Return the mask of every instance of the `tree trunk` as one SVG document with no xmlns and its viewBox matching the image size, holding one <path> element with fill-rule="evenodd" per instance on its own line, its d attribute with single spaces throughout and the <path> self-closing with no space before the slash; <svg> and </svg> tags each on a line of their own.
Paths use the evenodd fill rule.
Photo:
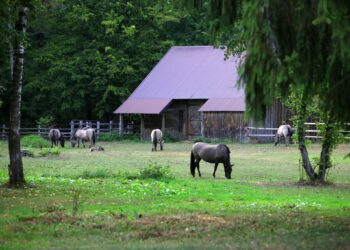
<svg viewBox="0 0 350 250">
<path fill-rule="evenodd" d="M 298 111 L 297 126 L 298 144 L 301 155 L 303 166 L 308 176 L 311 181 L 315 181 L 317 178 L 317 174 L 315 173 L 310 161 L 307 149 L 305 143 L 305 130 L 304 123 L 306 119 L 306 105 L 304 97 L 304 93 L 303 95 L 300 107 Z"/>
<path fill-rule="evenodd" d="M 9 175 L 9 184 L 17 186 L 25 183 L 22 159 L 20 149 L 20 119 L 21 97 L 23 74 L 24 52 L 24 45 L 23 40 L 26 29 L 27 19 L 26 8 L 21 8 L 19 11 L 19 15 L 18 20 L 15 27 L 16 31 L 14 47 L 15 47 L 14 64 L 12 81 L 12 85 L 10 107 L 10 116 L 9 139 L 8 138 L 9 151 L 10 163 L 8 167 Z"/>
<path fill-rule="evenodd" d="M 329 118 L 326 122 L 325 133 L 323 136 L 322 149 L 320 156 L 319 169 L 318 179 L 322 181 L 326 180 L 325 179 L 326 170 L 331 167 L 331 162 L 330 158 L 333 144 L 333 139 L 332 139 L 334 132 L 335 128 L 336 129 L 334 125 L 330 123 L 330 122 Z"/>
</svg>

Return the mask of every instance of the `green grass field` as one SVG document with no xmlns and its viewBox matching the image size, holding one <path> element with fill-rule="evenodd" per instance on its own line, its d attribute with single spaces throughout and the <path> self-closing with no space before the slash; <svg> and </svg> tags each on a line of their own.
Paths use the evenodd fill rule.
<svg viewBox="0 0 350 250">
<path fill-rule="evenodd" d="M 189 171 L 189 154 L 192 143 L 167 143 L 163 152 L 151 152 L 151 145 L 147 143 L 123 142 L 98 142 L 105 148 L 105 152 L 91 152 L 87 149 L 68 148 L 62 149 L 60 155 L 37 156 L 39 149 L 33 149 L 36 158 L 24 158 L 25 175 L 28 184 L 26 189 L 14 189 L 0 188 L 0 249 L 193 249 L 347 249 L 350 245 L 350 158 L 343 159 L 350 150 L 350 145 L 340 145 L 335 151 L 333 160 L 335 165 L 327 177 L 333 184 L 325 186 L 311 186 L 296 184 L 300 177 L 298 149 L 295 145 L 275 147 L 271 144 L 229 144 L 231 151 L 231 161 L 235 164 L 231 180 L 225 179 L 222 165 L 219 166 L 216 179 L 212 178 L 213 164 L 201 163 L 202 178 L 192 178 Z M 152 165 L 169 166 L 170 172 L 174 178 L 152 179 L 140 179 L 139 170 Z M 0 145 L 0 184 L 4 184 L 7 180 L 8 153 L 6 144 L 2 141 Z M 309 146 L 310 157 L 318 157 L 320 148 L 318 144 Z"/>
</svg>

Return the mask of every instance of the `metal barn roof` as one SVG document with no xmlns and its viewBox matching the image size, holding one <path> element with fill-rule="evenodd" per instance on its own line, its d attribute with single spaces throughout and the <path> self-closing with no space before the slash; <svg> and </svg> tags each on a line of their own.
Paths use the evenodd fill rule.
<svg viewBox="0 0 350 250">
<path fill-rule="evenodd" d="M 207 99 L 208 101 L 202 106 L 200 111 L 244 111 L 244 90 L 236 88 L 236 83 L 238 79 L 237 67 L 239 62 L 234 56 L 224 61 L 224 50 L 207 46 L 176 46 L 171 48 L 131 95 L 114 113 L 124 113 L 159 114 L 169 104 L 171 100 L 186 99 Z"/>
</svg>

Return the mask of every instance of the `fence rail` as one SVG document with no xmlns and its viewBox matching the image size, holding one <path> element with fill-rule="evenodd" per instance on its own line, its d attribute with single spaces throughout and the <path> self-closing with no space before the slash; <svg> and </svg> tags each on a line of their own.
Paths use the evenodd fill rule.
<svg viewBox="0 0 350 250">
<path fill-rule="evenodd" d="M 279 128 L 272 128 L 252 127 L 246 127 L 246 132 L 245 136 L 248 138 L 257 138 L 255 139 L 265 138 L 266 140 L 273 139 L 278 129 Z M 324 124 L 322 123 L 316 123 L 308 122 L 303 124 L 308 127 L 314 127 L 305 130 L 306 133 L 305 138 L 310 139 L 316 140 L 318 139 L 322 139 L 322 137 L 320 134 L 321 130 L 314 128 L 319 124 Z M 340 133 L 343 133 L 346 139 L 350 140 L 350 130 L 346 130 L 347 127 L 350 128 L 350 123 L 347 123 L 343 126 L 345 126 L 344 130 L 341 130 Z"/>
<path fill-rule="evenodd" d="M 97 137 L 99 137 L 101 133 L 119 133 L 119 124 L 112 121 L 107 122 L 93 121 L 95 122 L 90 121 L 74 120 L 70 122 L 69 127 L 64 127 L 58 128 L 66 138 L 70 138 L 74 130 L 78 128 L 87 127 L 95 128 Z M 20 128 L 20 135 L 26 135 L 35 134 L 47 138 L 50 128 L 47 128 L 39 126 L 35 127 Z M 9 129 L 4 123 L 0 128 L 0 139 L 7 139 L 8 135 Z M 127 133 L 132 133 L 133 128 L 129 123 L 124 130 Z"/>
</svg>

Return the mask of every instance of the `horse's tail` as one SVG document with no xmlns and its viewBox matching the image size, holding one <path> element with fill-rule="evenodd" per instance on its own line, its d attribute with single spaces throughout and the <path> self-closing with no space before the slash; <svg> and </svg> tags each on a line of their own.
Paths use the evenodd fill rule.
<svg viewBox="0 0 350 250">
<path fill-rule="evenodd" d="M 294 131 L 289 125 L 288 127 L 288 136 L 291 136 L 289 137 L 293 136 L 294 132 Z"/>
<path fill-rule="evenodd" d="M 96 134 L 94 129 L 92 132 L 92 144 L 95 145 L 96 139 Z"/>
<path fill-rule="evenodd" d="M 154 146 L 155 151 L 156 150 L 157 144 L 157 131 L 154 130 L 152 134 L 153 134 L 152 142 Z"/>
<path fill-rule="evenodd" d="M 196 167 L 195 162 L 195 158 L 193 153 L 191 150 L 190 163 L 190 170 L 193 177 L 195 177 L 195 169 Z"/>
</svg>

